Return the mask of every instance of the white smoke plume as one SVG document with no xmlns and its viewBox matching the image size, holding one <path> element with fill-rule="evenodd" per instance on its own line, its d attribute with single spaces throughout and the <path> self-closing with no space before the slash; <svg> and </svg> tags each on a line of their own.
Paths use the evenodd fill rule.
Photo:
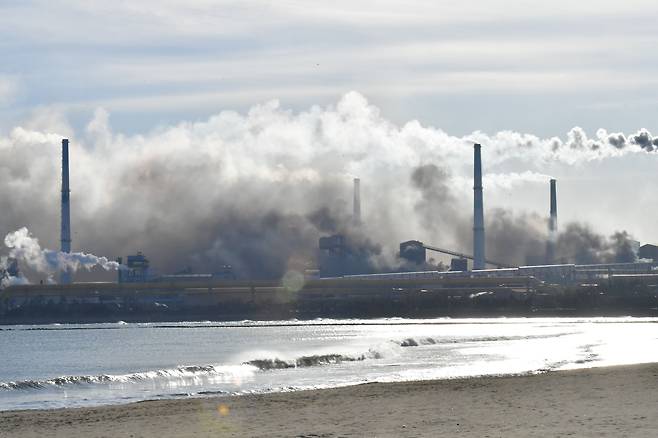
<svg viewBox="0 0 658 438">
<path fill-rule="evenodd" d="M 106 258 L 80 252 L 74 253 L 68 253 L 42 248 L 37 238 L 33 237 L 27 228 L 23 227 L 6 235 L 4 241 L 5 245 L 9 250 L 9 257 L 18 261 L 19 265 L 46 275 L 51 282 L 56 273 L 68 271 L 74 273 L 80 269 L 90 270 L 96 266 L 107 270 L 117 270 L 123 267 L 118 262 L 111 261 Z M 24 283 L 28 280 L 24 277 L 9 277 L 5 285 Z"/>
<path fill-rule="evenodd" d="M 29 284 L 29 280 L 20 272 L 13 272 L 9 269 L 13 262 L 10 258 L 5 256 L 0 256 L 0 290 L 13 285 L 18 285 Z"/>
<path fill-rule="evenodd" d="M 54 246 L 59 236 L 60 147 L 62 135 L 70 136 L 73 247 L 114 257 L 142 250 L 160 272 L 174 272 L 190 266 L 197 272 L 212 272 L 226 264 L 232 265 L 239 277 L 278 278 L 289 270 L 313 266 L 319 237 L 340 231 L 366 243 L 380 266 L 393 262 L 400 241 L 414 239 L 463 251 L 470 251 L 472 143 L 482 143 L 486 188 L 485 208 L 493 208 L 489 195 L 515 187 L 546 184 L 553 165 L 576 166 L 634 154 L 655 155 L 658 140 L 645 130 L 632 134 L 610 133 L 601 129 L 591 138 L 580 128 L 572 128 L 562 140 L 506 131 L 490 135 L 478 131 L 461 137 L 412 121 L 399 126 L 383 117 L 378 109 L 357 92 L 349 92 L 333 105 L 295 112 L 282 108 L 276 100 L 252 108 L 247 112 L 222 111 L 204 121 L 165 126 L 140 135 L 122 135 L 111 130 L 108 113 L 100 108 L 84 133 L 77 135 L 61 123 L 61 117 L 41 117 L 0 137 L 0 233 L 26 226 L 45 241 L 45 246 Z M 487 236 L 492 239 L 487 251 L 499 243 L 501 256 L 514 252 L 503 245 L 520 244 L 501 240 L 526 223 L 535 233 L 533 240 L 541 241 L 546 228 L 543 215 L 493 212 L 484 216 L 512 227 L 493 226 Z M 354 175 L 362 180 L 363 226 L 357 230 L 351 226 L 351 186 Z M 62 259 L 56 252 L 48 257 L 37 252 L 31 263 L 50 269 L 53 263 L 85 265 L 81 259 Z M 43 120 L 58 120 L 54 125 Z"/>
<path fill-rule="evenodd" d="M 29 280 L 25 277 L 21 275 L 17 276 L 11 276 L 7 275 L 0 278 L 0 290 L 10 286 L 26 285 L 30 284 Z"/>
</svg>

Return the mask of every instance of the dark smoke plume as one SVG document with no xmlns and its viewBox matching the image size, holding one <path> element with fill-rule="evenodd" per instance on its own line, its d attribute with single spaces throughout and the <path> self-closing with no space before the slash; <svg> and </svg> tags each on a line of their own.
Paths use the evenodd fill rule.
<svg viewBox="0 0 658 438">
<path fill-rule="evenodd" d="M 632 237 L 625 231 L 617 232 L 608 238 L 592 231 L 590 227 L 586 225 L 577 223 L 571 223 L 566 225 L 565 229 L 559 234 L 557 242 L 557 258 L 564 262 L 582 264 L 609 263 L 622 263 L 635 261 L 635 254 L 631 245 Z"/>
<path fill-rule="evenodd" d="M 631 142 L 639 146 L 643 149 L 649 152 L 655 151 L 658 147 L 658 137 L 654 138 L 652 136 L 647 130 L 642 130 L 637 133 L 631 137 Z"/>
<path fill-rule="evenodd" d="M 546 263 L 546 246 L 548 238 L 547 219 L 535 214 L 522 213 L 518 214 L 501 208 L 487 209 L 485 219 L 487 259 L 512 266 Z M 411 175 L 412 184 L 421 194 L 421 200 L 415 205 L 424 226 L 437 230 L 438 241 L 437 246 L 441 246 L 441 236 L 459 235 L 462 246 L 458 249 L 466 253 L 472 252 L 472 217 L 464 213 L 470 210 L 451 195 L 449 171 L 432 164 L 420 166 L 414 169 Z M 589 264 L 598 263 L 619 263 L 636 261 L 631 243 L 632 237 L 625 231 L 617 232 L 608 238 L 595 232 L 586 225 L 575 223 L 568 223 L 558 235 L 557 248 L 558 260 L 565 263 Z"/>
<path fill-rule="evenodd" d="M 488 258 L 494 261 L 506 263 L 511 266 L 518 266 L 526 264 L 535 264 L 542 263 L 545 257 L 546 243 L 548 236 L 546 230 L 546 220 L 535 214 L 515 214 L 510 211 L 502 209 L 487 210 L 485 229 L 486 246 L 488 253 Z"/>
<path fill-rule="evenodd" d="M 461 207 L 452 192 L 449 170 L 434 164 L 427 164 L 416 167 L 411 174 L 411 184 L 420 193 L 421 197 L 415 204 L 415 210 L 418 215 L 422 225 L 440 239 L 442 233 L 451 233 L 450 229 L 459 217 Z"/>
</svg>

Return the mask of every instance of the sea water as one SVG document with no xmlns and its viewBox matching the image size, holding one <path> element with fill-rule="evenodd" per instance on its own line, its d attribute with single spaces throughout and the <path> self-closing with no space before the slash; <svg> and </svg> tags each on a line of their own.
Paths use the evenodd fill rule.
<svg viewBox="0 0 658 438">
<path fill-rule="evenodd" d="M 219 322 L 129 324 L 121 322 L 112 324 L 0 326 L 0 410 L 72 407 L 122 403 L 151 399 L 272 392 L 334 387 L 365 383 L 533 373 L 576 368 L 652 362 L 658 362 L 658 318 L 565 318 L 407 319 Z"/>
</svg>

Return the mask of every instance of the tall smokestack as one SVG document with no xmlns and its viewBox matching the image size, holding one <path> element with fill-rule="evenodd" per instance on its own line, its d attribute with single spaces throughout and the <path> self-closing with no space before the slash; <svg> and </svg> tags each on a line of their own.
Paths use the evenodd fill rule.
<svg viewBox="0 0 658 438">
<path fill-rule="evenodd" d="M 355 224 L 361 224 L 361 213 L 360 190 L 360 178 L 354 178 L 354 188 L 353 211 L 353 220 Z"/>
<path fill-rule="evenodd" d="M 557 237 L 557 204 L 556 183 L 556 179 L 550 179 L 550 208 L 549 231 L 549 235 L 547 245 L 547 263 L 550 264 L 555 263 L 555 248 Z"/>
<path fill-rule="evenodd" d="M 485 269 L 485 243 L 484 224 L 483 201 L 482 173 L 481 162 L 481 144 L 474 144 L 474 213 L 473 236 L 473 254 L 474 256 L 473 269 Z"/>
<path fill-rule="evenodd" d="M 61 252 L 70 253 L 71 249 L 70 205 L 69 169 L 68 139 L 62 139 L 62 178 L 61 201 Z M 71 273 L 68 271 L 62 271 L 60 278 L 60 284 L 67 284 L 71 283 Z"/>
</svg>

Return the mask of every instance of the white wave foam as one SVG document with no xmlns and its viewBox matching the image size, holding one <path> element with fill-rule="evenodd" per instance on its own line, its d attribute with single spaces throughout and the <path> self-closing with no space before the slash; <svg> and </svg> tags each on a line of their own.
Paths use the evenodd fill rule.
<svg viewBox="0 0 658 438">
<path fill-rule="evenodd" d="M 211 378 L 229 381 L 251 377 L 257 368 L 246 363 L 245 365 L 229 366 L 205 365 L 180 366 L 175 368 L 154 370 L 118 375 L 103 374 L 91 376 L 87 375 L 79 376 L 62 376 L 54 378 L 41 380 L 26 380 L 11 382 L 0 382 L 0 390 L 44 389 L 62 387 L 70 385 L 125 383 L 130 383 L 151 380 L 175 381 L 180 379 Z"/>
<path fill-rule="evenodd" d="M 330 354 L 303 356 L 297 358 L 293 360 L 282 360 L 276 357 L 269 359 L 259 359 L 251 360 L 244 363 L 254 366 L 263 371 L 277 369 L 308 367 L 322 365 L 338 364 L 344 362 L 351 362 L 362 361 L 368 359 L 378 359 L 382 357 L 381 353 L 374 350 L 369 350 L 368 352 L 357 356 L 353 356 L 340 354 Z"/>
</svg>

